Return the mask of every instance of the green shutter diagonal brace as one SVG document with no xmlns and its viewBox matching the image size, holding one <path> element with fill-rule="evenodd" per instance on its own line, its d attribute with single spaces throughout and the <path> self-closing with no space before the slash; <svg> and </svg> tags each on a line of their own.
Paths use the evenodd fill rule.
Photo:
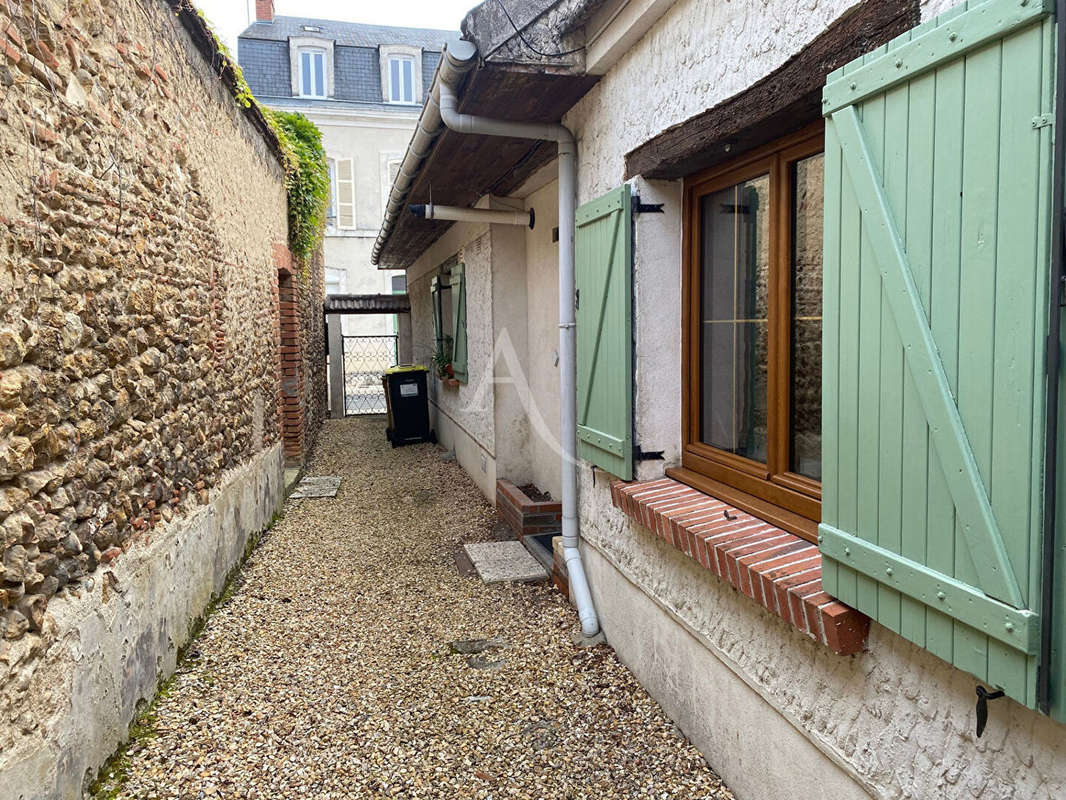
<svg viewBox="0 0 1066 800">
<path fill-rule="evenodd" d="M 950 493 L 955 502 L 960 525 L 970 548 L 983 590 L 990 596 L 1017 607 L 1023 607 L 1022 594 L 1012 568 L 944 369 L 934 342 L 893 214 L 882 189 L 882 182 L 873 161 L 855 108 L 850 105 L 831 116 L 844 156 L 844 162 L 862 212 L 863 231 L 870 239 L 884 284 L 884 296 L 890 305 L 931 433 L 942 459 L 956 468 L 945 470 Z"/>
<path fill-rule="evenodd" d="M 463 383 L 468 381 L 468 357 L 466 295 L 465 264 L 459 263 L 453 268 L 451 277 L 452 295 L 452 327 L 454 340 L 453 347 L 452 367 L 456 379 Z"/>
</svg>

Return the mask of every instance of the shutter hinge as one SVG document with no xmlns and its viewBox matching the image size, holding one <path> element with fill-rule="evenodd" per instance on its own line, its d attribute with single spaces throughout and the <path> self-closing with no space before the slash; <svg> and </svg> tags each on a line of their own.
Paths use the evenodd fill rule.
<svg viewBox="0 0 1066 800">
<path fill-rule="evenodd" d="M 634 461 L 648 461 L 655 460 L 659 461 L 664 460 L 664 451 L 644 451 L 638 443 L 633 446 L 633 457 Z"/>
<path fill-rule="evenodd" d="M 640 196 L 635 194 L 634 198 L 633 213 L 664 213 L 664 204 L 647 204 L 640 202 Z"/>
<path fill-rule="evenodd" d="M 1034 117 L 1032 121 L 1032 129 L 1037 130 L 1046 127 L 1052 127 L 1054 124 L 1054 114 L 1046 113 Z"/>
</svg>

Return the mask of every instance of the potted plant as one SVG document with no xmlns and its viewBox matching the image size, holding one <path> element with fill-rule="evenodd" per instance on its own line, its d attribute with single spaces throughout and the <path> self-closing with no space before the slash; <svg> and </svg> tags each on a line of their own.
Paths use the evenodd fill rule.
<svg viewBox="0 0 1066 800">
<path fill-rule="evenodd" d="M 433 359 L 434 368 L 439 378 L 447 385 L 451 386 L 458 385 L 458 381 L 454 377 L 454 370 L 451 361 L 451 342 L 450 337 L 445 337 L 434 354 Z"/>
</svg>

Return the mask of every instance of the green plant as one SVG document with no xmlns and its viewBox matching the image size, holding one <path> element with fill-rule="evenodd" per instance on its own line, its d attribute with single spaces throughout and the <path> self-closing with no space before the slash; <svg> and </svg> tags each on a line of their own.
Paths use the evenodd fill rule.
<svg viewBox="0 0 1066 800">
<path fill-rule="evenodd" d="M 232 79 L 231 93 L 242 107 L 258 109 L 278 140 L 285 164 L 289 227 L 289 246 L 293 255 L 308 273 L 311 258 L 322 243 L 329 198 L 329 179 L 327 159 L 321 140 L 321 133 L 313 123 L 301 114 L 276 111 L 266 108 L 254 97 L 241 69 L 227 47 L 216 34 L 205 16 L 190 3 L 187 7 L 197 13 L 214 40 L 218 56 L 216 67 L 219 75 L 225 77 L 227 70 Z"/>
<path fill-rule="evenodd" d="M 273 122 L 284 150 L 292 155 L 292 162 L 289 166 L 287 180 L 290 249 L 295 257 L 306 266 L 321 243 L 324 231 L 329 197 L 329 176 L 326 155 L 321 142 L 321 133 L 315 125 L 300 113 L 264 110 L 264 114 Z"/>
<path fill-rule="evenodd" d="M 452 342 L 451 337 L 446 337 L 438 343 L 438 348 L 433 356 L 433 363 L 438 376 L 443 379 L 451 377 L 452 347 Z"/>
</svg>

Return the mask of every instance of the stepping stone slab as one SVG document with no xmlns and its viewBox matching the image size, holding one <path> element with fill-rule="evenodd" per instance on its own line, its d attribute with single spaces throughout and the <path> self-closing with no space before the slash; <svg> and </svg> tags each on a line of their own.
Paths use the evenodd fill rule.
<svg viewBox="0 0 1066 800">
<path fill-rule="evenodd" d="M 464 548 L 480 578 L 486 583 L 503 582 L 531 582 L 548 580 L 548 574 L 538 561 L 532 556 L 520 542 L 513 541 L 465 544 Z"/>
<path fill-rule="evenodd" d="M 301 480 L 294 492 L 290 495 L 290 499 L 297 499 L 335 497 L 339 488 L 341 478 L 337 476 L 319 476 L 317 477 L 306 477 Z"/>
</svg>

